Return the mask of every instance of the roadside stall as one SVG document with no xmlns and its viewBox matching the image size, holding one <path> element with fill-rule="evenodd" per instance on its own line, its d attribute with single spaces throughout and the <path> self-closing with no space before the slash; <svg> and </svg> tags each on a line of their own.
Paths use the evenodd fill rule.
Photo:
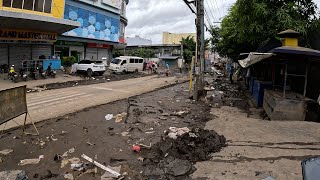
<svg viewBox="0 0 320 180">
<path fill-rule="evenodd" d="M 300 120 L 302 121 L 306 119 L 307 107 L 308 102 L 313 100 L 307 97 L 313 97 L 313 94 L 320 90 L 314 89 L 318 87 L 308 86 L 308 79 L 318 75 L 317 74 L 309 72 L 312 64 L 320 62 L 320 51 L 315 50 L 298 46 L 298 38 L 300 35 L 297 31 L 289 30 L 279 33 L 279 37 L 284 38 L 283 42 L 283 46 L 272 49 L 269 53 L 251 53 L 245 60 L 239 60 L 240 65 L 245 68 L 251 67 L 252 68 L 259 68 L 260 75 L 251 77 L 252 81 L 251 82 L 252 94 L 257 103 L 258 106 L 262 106 L 271 120 Z"/>
</svg>

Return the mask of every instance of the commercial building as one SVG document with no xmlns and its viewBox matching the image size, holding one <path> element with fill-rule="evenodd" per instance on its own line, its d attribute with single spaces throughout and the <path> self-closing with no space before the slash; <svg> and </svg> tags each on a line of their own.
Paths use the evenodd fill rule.
<svg viewBox="0 0 320 180">
<path fill-rule="evenodd" d="M 195 40 L 196 40 L 196 33 L 177 33 L 163 32 L 163 37 L 162 44 L 181 44 L 181 42 L 182 38 L 186 38 L 190 36 L 191 37 Z"/>
<path fill-rule="evenodd" d="M 37 59 L 41 56 L 45 58 L 50 58 L 53 54 L 53 43 L 58 40 L 58 35 L 73 29 L 79 27 L 80 23 L 73 21 L 63 19 L 64 15 L 65 4 L 65 0 L 0 0 L 0 65 L 6 64 L 9 65 L 19 65 L 22 60 L 26 60 Z"/>
<path fill-rule="evenodd" d="M 135 46 L 148 45 L 152 45 L 152 40 L 147 39 L 139 37 L 140 36 L 137 36 L 133 37 L 128 37 L 125 39 L 127 43 L 127 46 Z"/>
<path fill-rule="evenodd" d="M 110 60 L 112 53 L 112 49 L 123 49 L 126 45 L 124 38 L 125 32 L 125 27 L 127 26 L 126 11 L 126 6 L 130 1 L 128 0 L 66 0 L 64 14 L 64 19 L 80 22 L 80 27 L 67 32 L 58 37 L 58 40 L 55 44 L 54 52 L 56 56 L 64 57 L 65 56 L 74 56 L 78 60 L 86 59 L 101 60 L 103 59 Z"/>
</svg>

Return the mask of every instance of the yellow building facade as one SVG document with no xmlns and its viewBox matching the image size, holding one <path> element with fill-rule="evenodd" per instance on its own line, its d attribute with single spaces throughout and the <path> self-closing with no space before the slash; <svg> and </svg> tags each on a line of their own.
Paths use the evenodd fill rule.
<svg viewBox="0 0 320 180">
<path fill-rule="evenodd" d="M 177 33 L 163 32 L 162 37 L 162 44 L 181 44 L 181 42 L 182 38 L 186 38 L 190 36 L 191 37 L 195 40 L 196 40 L 196 33 Z"/>
<path fill-rule="evenodd" d="M 0 0 L 0 10 L 15 12 L 30 14 L 45 16 L 59 18 L 63 18 L 65 2 L 65 0 L 55 0 L 49 1 L 25 0 L 17 2 L 12 0 Z"/>
</svg>

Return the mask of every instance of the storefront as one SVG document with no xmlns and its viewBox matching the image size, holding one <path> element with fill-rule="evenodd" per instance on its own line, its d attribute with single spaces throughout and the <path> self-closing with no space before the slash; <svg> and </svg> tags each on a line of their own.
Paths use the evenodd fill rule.
<svg viewBox="0 0 320 180">
<path fill-rule="evenodd" d="M 85 51 L 86 43 L 82 42 L 72 41 L 68 41 L 58 40 L 55 44 L 54 52 L 55 56 L 57 56 L 61 58 L 69 56 L 74 56 L 78 62 L 84 59 L 85 55 Z"/>
<path fill-rule="evenodd" d="M 109 60 L 111 55 L 111 46 L 107 44 L 89 43 L 87 43 L 86 55 L 86 59 L 102 60 Z"/>
<path fill-rule="evenodd" d="M 1 29 L 0 32 L 0 65 L 4 64 L 13 65 L 19 65 L 22 60 L 34 60 L 48 58 L 52 58 L 52 48 L 53 42 L 57 40 L 57 34 L 48 32 L 37 32 L 25 30 Z"/>
</svg>

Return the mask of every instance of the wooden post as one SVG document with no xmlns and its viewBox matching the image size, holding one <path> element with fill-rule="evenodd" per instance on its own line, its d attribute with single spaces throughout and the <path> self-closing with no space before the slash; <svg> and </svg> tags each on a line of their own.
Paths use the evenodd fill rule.
<svg viewBox="0 0 320 180">
<path fill-rule="evenodd" d="M 284 82 L 283 95 L 284 99 L 286 96 L 286 92 L 287 78 L 287 66 L 289 65 L 285 64 L 285 69 Z"/>
<path fill-rule="evenodd" d="M 306 96 L 307 89 L 308 75 L 309 63 L 306 64 L 306 68 L 305 81 L 304 90 L 304 94 L 302 95 Z"/>
</svg>

